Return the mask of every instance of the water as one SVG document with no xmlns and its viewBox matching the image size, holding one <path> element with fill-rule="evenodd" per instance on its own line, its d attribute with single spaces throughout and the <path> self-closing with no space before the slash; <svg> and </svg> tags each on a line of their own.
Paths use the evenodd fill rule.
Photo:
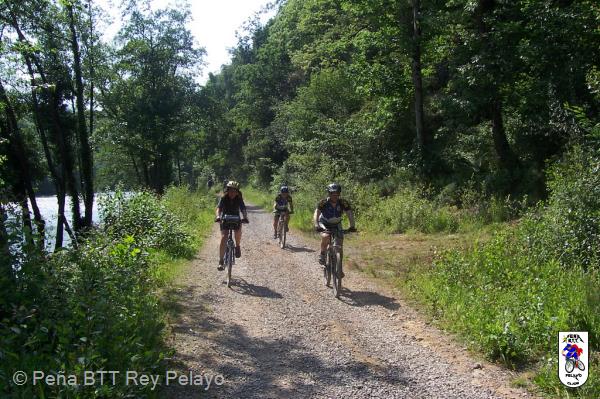
<svg viewBox="0 0 600 399">
<path fill-rule="evenodd" d="M 36 201 L 42 216 L 45 222 L 46 240 L 45 242 L 47 250 L 52 251 L 54 248 L 58 216 L 58 205 L 56 196 L 44 196 L 42 197 L 36 197 Z M 65 206 L 65 215 L 71 228 L 73 228 L 72 221 L 72 215 L 71 202 L 70 198 L 67 198 Z M 92 220 L 95 225 L 99 222 L 99 216 L 97 200 L 97 196 L 96 194 L 93 206 Z M 63 246 L 69 246 L 71 239 L 65 229 L 63 240 Z M 8 218 L 14 220 L 15 215 L 9 210 Z M 20 214 L 20 208 L 13 205 L 12 209 Z M 80 207 L 82 217 L 84 213 L 84 206 L 81 202 Z M 29 201 L 30 211 L 31 211 L 31 204 Z"/>
<path fill-rule="evenodd" d="M 46 197 L 37 197 L 36 200 L 42 216 L 46 223 L 46 247 L 49 249 L 53 249 L 54 247 L 58 216 L 58 205 L 56 196 L 50 196 Z M 71 200 L 67 199 L 65 206 L 65 215 L 71 228 L 73 228 L 72 219 Z M 99 223 L 99 217 L 97 201 L 97 197 L 95 197 L 93 208 L 92 219 L 94 224 Z M 70 238 L 66 231 L 64 233 L 63 245 L 67 246 L 70 242 Z M 82 202 L 80 208 L 81 215 L 83 216 L 85 207 Z"/>
</svg>

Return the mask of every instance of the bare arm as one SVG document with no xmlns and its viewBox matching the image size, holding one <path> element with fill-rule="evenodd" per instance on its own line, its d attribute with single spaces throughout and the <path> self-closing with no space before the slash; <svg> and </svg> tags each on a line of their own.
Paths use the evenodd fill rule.
<svg viewBox="0 0 600 399">
<path fill-rule="evenodd" d="M 318 227 L 318 220 L 320 216 L 321 212 L 318 208 L 316 208 L 313 217 L 313 223 L 315 227 Z"/>
<path fill-rule="evenodd" d="M 355 228 L 355 223 L 353 214 L 352 210 L 347 210 L 346 213 L 348 217 L 350 225 L 350 228 Z"/>
</svg>

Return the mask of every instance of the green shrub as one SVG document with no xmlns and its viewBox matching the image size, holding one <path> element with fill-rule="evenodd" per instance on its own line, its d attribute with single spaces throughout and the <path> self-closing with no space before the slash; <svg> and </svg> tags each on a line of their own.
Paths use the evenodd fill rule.
<svg viewBox="0 0 600 399">
<path fill-rule="evenodd" d="M 465 252 L 451 251 L 437 259 L 430 272 L 414 276 L 415 295 L 425 300 L 437 317 L 447 321 L 448 326 L 458 332 L 493 359 L 500 359 L 510 365 L 539 364 L 540 359 L 556 359 L 556 338 L 558 331 L 589 331 L 592 347 L 592 368 L 597 367 L 600 333 L 600 268 L 598 264 L 600 245 L 598 233 L 600 229 L 600 180 L 598 157 L 575 148 L 562 161 L 551 168 L 549 184 L 551 195 L 547 203 L 539 205 L 525 215 L 516 227 L 507 227 L 484 245 L 477 245 Z M 567 393 L 556 378 L 556 363 L 542 361 L 540 374 L 535 378 L 539 385 L 549 392 Z M 586 397 L 598 397 L 600 393 L 600 377 L 593 371 L 586 387 L 569 393 Z"/>
<path fill-rule="evenodd" d="M 31 377 L 33 370 L 40 370 L 47 374 L 61 372 L 66 375 L 75 374 L 81 382 L 84 370 L 135 370 L 159 373 L 166 350 L 162 343 L 163 322 L 158 304 L 152 292 L 154 287 L 150 274 L 148 258 L 131 236 L 119 241 L 112 241 L 102 235 L 95 235 L 77 250 L 66 250 L 55 254 L 45 261 L 24 263 L 12 285 L 12 296 L 3 295 L 0 330 L 0 389 L 3 397 L 123 397 L 127 395 L 138 396 L 149 393 L 147 389 L 123 383 L 101 386 L 37 385 L 27 384 L 19 388 L 9 382 L 14 371 L 23 370 Z"/>
<path fill-rule="evenodd" d="M 106 193 L 98 199 L 103 231 L 110 237 L 118 240 L 130 235 L 144 248 L 161 249 L 173 255 L 184 255 L 188 253 L 190 236 L 184 230 L 178 217 L 166 209 L 165 205 L 154 194 L 144 191 L 127 194 L 119 190 L 113 193 Z"/>
</svg>

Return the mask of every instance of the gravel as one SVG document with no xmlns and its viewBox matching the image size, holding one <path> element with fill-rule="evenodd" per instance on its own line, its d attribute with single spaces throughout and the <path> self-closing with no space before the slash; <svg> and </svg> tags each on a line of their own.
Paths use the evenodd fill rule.
<svg viewBox="0 0 600 399">
<path fill-rule="evenodd" d="M 160 397 L 179 398 L 207 397 L 214 398 L 520 398 L 532 396 L 527 391 L 509 386 L 513 375 L 506 370 L 472 356 L 458 343 L 432 326 L 387 288 L 359 272 L 347 269 L 342 296 L 336 300 L 330 288 L 325 287 L 321 269 L 317 262 L 317 240 L 307 239 L 291 229 L 288 239 L 289 248 L 282 250 L 272 238 L 272 215 L 254 207 L 249 207 L 250 224 L 243 227 L 242 256 L 233 267 L 233 286 L 227 289 L 224 272 L 217 271 L 218 225 L 187 272 L 179 280 L 173 297 L 177 298 L 179 311 L 172 325 L 172 345 L 175 351 L 170 369 L 212 377 L 219 375 L 225 379 L 223 385 L 168 385 Z M 357 245 L 350 238 L 345 246 Z"/>
</svg>

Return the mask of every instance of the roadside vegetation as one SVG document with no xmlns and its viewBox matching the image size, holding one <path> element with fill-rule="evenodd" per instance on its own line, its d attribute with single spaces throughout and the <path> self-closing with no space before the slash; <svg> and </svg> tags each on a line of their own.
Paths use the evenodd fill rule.
<svg viewBox="0 0 600 399">
<path fill-rule="evenodd" d="M 600 160 L 598 152 L 576 146 L 548 170 L 549 199 L 526 209 L 526 204 L 496 197 L 474 201 L 472 191 L 462 192 L 461 207 L 440 203 L 440 195 L 427 199 L 427 191 L 404 183 L 402 191 L 380 200 L 373 188 L 350 185 L 343 190 L 356 208 L 358 229 L 363 232 L 359 241 L 348 245 L 361 249 L 349 249 L 349 265 L 379 278 L 384 278 L 421 306 L 442 327 L 457 334 L 471 350 L 480 351 L 489 359 L 530 374 L 531 380 L 520 384 L 535 383 L 539 390 L 553 397 L 600 397 L 599 365 L 600 311 Z M 557 331 L 588 331 L 591 344 L 589 380 L 582 388 L 569 390 L 558 382 Z M 312 215 L 317 199 L 323 196 L 316 188 L 310 193 L 299 191 L 293 194 L 296 212 L 291 221 L 291 226 L 308 233 L 312 231 Z M 274 195 L 246 188 L 247 199 L 270 209 Z"/>
<path fill-rule="evenodd" d="M 78 0 L 0 0 L 0 272 L 0 383 L 4 392 L 12 367 L 48 367 L 57 372 L 96 367 L 159 367 L 167 349 L 161 347 L 164 315 L 157 297 L 193 254 L 211 223 L 214 198 L 171 186 L 201 188 L 213 181 L 216 192 L 225 178 L 244 182 L 246 199 L 268 207 L 282 182 L 292 187 L 297 208 L 291 226 L 310 233 L 312 213 L 324 187 L 333 180 L 343 184 L 343 195 L 354 204 L 361 242 L 374 244 L 356 266 L 374 275 L 388 277 L 431 311 L 432 318 L 465 337 L 471 347 L 513 368 L 534 367 L 538 386 L 551 396 L 598 396 L 598 298 L 600 98 L 600 9 L 596 1 L 488 0 L 407 1 L 391 0 L 285 0 L 272 2 L 274 17 L 263 24 L 258 14 L 246 22 L 231 53 L 231 62 L 198 84 L 205 53 L 188 28 L 192 15 L 189 3 L 156 10 L 139 1 L 121 0 L 123 26 L 112 41 L 102 35 L 112 25 L 100 3 Z M 590 380 L 581 389 L 565 390 L 558 383 L 553 343 L 558 329 L 588 329 L 594 352 Z M 58 220 L 49 254 L 47 221 L 35 199 L 42 193 L 56 195 Z M 122 184 L 136 195 L 114 194 L 101 198 L 105 223 L 97 231 L 92 225 L 96 192 Z M 82 391 L 80 397 L 134 395 L 117 387 L 118 392 Z M 63 392 L 29 392 L 24 396 L 61 396 Z M 65 249 L 67 234 L 79 247 Z"/>
<path fill-rule="evenodd" d="M 199 193 L 191 193 L 185 188 L 172 187 L 160 198 L 148 192 L 124 193 L 118 190 L 114 193 L 101 195 L 100 206 L 103 222 L 80 242 L 77 249 L 69 248 L 50 254 L 18 244 L 24 242 L 17 229 L 12 229 L 13 250 L 18 259 L 12 258 L 13 271 L 4 269 L 0 279 L 0 286 L 3 293 L 0 305 L 0 391 L 2 398 L 33 397 L 158 397 L 158 391 L 152 391 L 145 387 L 125 384 L 124 375 L 126 370 L 163 375 L 169 349 L 165 344 L 166 309 L 160 298 L 161 290 L 169 285 L 185 263 L 198 249 L 212 224 L 213 197 Z M 50 375 L 76 375 L 81 383 L 85 370 L 101 370 L 120 371 L 116 385 L 75 386 L 44 384 L 16 386 L 11 381 L 13 373 L 18 370 L 25 371 L 30 378 L 35 369 Z"/>
</svg>

